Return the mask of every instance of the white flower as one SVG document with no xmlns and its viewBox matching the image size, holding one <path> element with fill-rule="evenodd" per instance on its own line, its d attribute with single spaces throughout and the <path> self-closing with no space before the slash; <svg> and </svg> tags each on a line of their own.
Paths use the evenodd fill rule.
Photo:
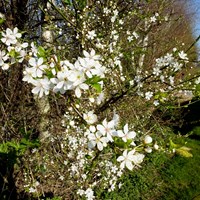
<svg viewBox="0 0 200 200">
<path fill-rule="evenodd" d="M 111 12 L 106 6 L 103 10 L 103 11 L 105 14 L 109 14 Z"/>
<path fill-rule="evenodd" d="M 62 182 L 64 180 L 64 176 L 61 175 L 59 178 Z"/>
<path fill-rule="evenodd" d="M 130 43 L 133 39 L 133 36 L 128 36 L 127 39 Z"/>
<path fill-rule="evenodd" d="M 37 56 L 38 51 L 37 48 L 33 42 L 31 44 L 31 50 L 30 54 L 32 55 L 33 54 L 35 56 Z"/>
<path fill-rule="evenodd" d="M 118 130 L 117 133 L 118 136 L 121 137 L 124 142 L 127 142 L 128 139 L 132 139 L 135 138 L 136 134 L 134 131 L 130 131 L 130 133 L 128 129 L 128 125 L 127 123 L 124 127 L 123 132 L 122 130 Z"/>
<path fill-rule="evenodd" d="M 152 142 L 153 140 L 151 136 L 147 135 L 146 135 L 144 139 L 144 143 L 147 144 L 153 143 Z"/>
<path fill-rule="evenodd" d="M 68 71 L 70 72 L 69 76 L 68 77 L 67 76 L 68 80 L 72 83 L 70 84 L 72 88 L 71 88 L 72 90 L 75 86 L 76 87 L 75 91 L 75 95 L 79 98 L 81 97 L 81 89 L 85 90 L 89 89 L 89 87 L 86 83 L 82 83 L 85 81 L 85 76 L 83 72 L 84 71 L 73 70 Z"/>
<path fill-rule="evenodd" d="M 81 196 L 85 194 L 85 191 L 81 189 L 78 189 L 77 194 Z"/>
<path fill-rule="evenodd" d="M 116 19 L 118 14 L 118 10 L 115 9 L 113 12 L 114 15 L 111 17 L 111 22 L 114 23 Z"/>
<path fill-rule="evenodd" d="M 15 48 L 14 48 L 16 52 L 20 52 L 23 48 L 24 49 L 28 47 L 28 43 L 21 43 L 17 42 L 15 45 Z"/>
<path fill-rule="evenodd" d="M 68 90 L 72 90 L 73 86 L 73 82 L 72 82 L 68 80 L 69 72 L 66 68 L 65 70 L 61 71 L 60 70 L 57 74 L 57 78 L 51 78 L 50 81 L 56 86 L 53 89 L 54 92 L 61 92 L 59 93 L 63 94 Z"/>
<path fill-rule="evenodd" d="M 126 168 L 125 167 L 125 166 L 130 170 L 132 170 L 134 166 L 133 167 L 132 161 L 134 160 L 134 156 L 133 155 L 135 152 L 135 150 L 133 150 L 129 152 L 128 152 L 127 148 L 125 151 L 124 149 L 123 155 L 118 157 L 117 160 L 119 162 L 121 162 L 120 167 L 122 169 Z"/>
<path fill-rule="evenodd" d="M 81 89 L 84 90 L 88 90 L 89 88 L 89 86 L 87 84 L 83 83 L 79 85 L 78 85 L 75 90 L 75 93 L 76 97 L 80 98 L 81 96 Z"/>
<path fill-rule="evenodd" d="M 152 23 L 155 23 L 157 19 L 156 20 L 156 16 L 152 16 L 150 19 L 151 24 Z"/>
<path fill-rule="evenodd" d="M 102 92 L 97 96 L 96 101 L 97 105 L 99 105 L 104 101 L 105 97 L 103 92 Z"/>
<path fill-rule="evenodd" d="M 29 63 L 30 67 L 31 65 L 35 71 L 34 72 L 32 75 L 33 77 L 37 77 L 41 78 L 43 74 L 43 70 L 47 68 L 47 66 L 45 65 L 43 65 L 43 58 L 41 58 L 37 59 L 32 57 L 31 59 L 30 57 Z"/>
<path fill-rule="evenodd" d="M 116 127 L 119 123 L 120 118 L 118 114 L 116 114 L 115 110 L 114 112 L 112 120 L 114 121 L 114 126 Z"/>
<path fill-rule="evenodd" d="M 153 92 L 146 92 L 145 95 L 145 99 L 150 100 L 153 95 Z"/>
<path fill-rule="evenodd" d="M 172 54 L 167 53 L 164 57 L 164 60 L 162 60 L 166 63 L 164 64 L 167 65 L 172 64 L 175 60 Z"/>
<path fill-rule="evenodd" d="M 49 80 L 46 78 L 42 79 L 38 79 L 33 81 L 32 83 L 35 87 L 32 89 L 32 93 L 34 94 L 38 94 L 40 98 L 45 94 L 46 95 L 50 94 L 49 93 L 49 88 L 50 90 L 49 84 Z"/>
<path fill-rule="evenodd" d="M 37 190 L 35 188 L 31 187 L 29 189 L 29 193 L 35 193 Z"/>
<path fill-rule="evenodd" d="M 33 77 L 33 73 L 36 71 L 32 68 L 29 68 L 27 66 L 23 72 L 24 76 L 22 80 L 28 82 L 28 83 L 32 83 L 34 81 Z"/>
<path fill-rule="evenodd" d="M 195 80 L 195 84 L 200 84 L 200 77 L 199 77 Z"/>
<path fill-rule="evenodd" d="M 85 58 L 92 59 L 97 61 L 101 58 L 100 57 L 98 54 L 97 56 L 94 49 L 91 49 L 91 51 L 89 54 L 87 51 L 83 50 L 83 55 L 84 53 Z"/>
<path fill-rule="evenodd" d="M 10 66 L 9 64 L 5 63 L 2 65 L 2 69 L 4 70 L 8 70 Z"/>
<path fill-rule="evenodd" d="M 77 61 L 76 61 L 74 65 L 77 70 L 82 71 L 85 73 L 88 78 L 92 78 L 92 76 L 96 75 L 101 77 L 102 79 L 104 76 L 105 70 L 106 68 L 102 66 L 98 60 L 99 58 L 99 56 L 95 55 L 95 51 L 93 49 L 90 54 L 85 51 L 84 50 L 84 54 L 87 56 L 85 58 L 81 58 L 79 57 Z"/>
<path fill-rule="evenodd" d="M 175 62 L 173 65 L 174 70 L 175 72 L 181 70 L 181 69 L 183 65 L 182 63 Z"/>
<path fill-rule="evenodd" d="M 143 155 L 145 154 L 141 154 L 136 152 L 133 156 L 133 161 L 132 159 L 133 163 L 137 166 L 141 166 L 140 165 L 138 165 L 142 163 L 145 156 Z"/>
<path fill-rule="evenodd" d="M 37 181 L 32 185 L 35 187 L 39 186 L 41 184 Z"/>
<path fill-rule="evenodd" d="M 42 35 L 45 41 L 45 42 L 52 43 L 53 41 L 53 35 L 52 31 L 48 30 L 45 30 Z"/>
<path fill-rule="evenodd" d="M 139 36 L 135 31 L 131 34 L 137 39 L 139 38 Z"/>
<path fill-rule="evenodd" d="M 102 125 L 100 124 L 97 125 L 97 130 L 99 130 L 102 134 L 102 135 L 106 136 L 105 135 L 107 136 L 108 140 L 112 142 L 113 140 L 112 136 L 116 135 L 116 130 L 114 128 L 115 124 L 114 120 L 112 120 L 108 122 L 107 121 L 105 118 L 102 123 Z"/>
<path fill-rule="evenodd" d="M 6 29 L 6 33 L 2 32 L 2 36 L 3 36 L 1 40 L 1 41 L 7 45 L 8 46 L 10 46 L 12 44 L 16 44 L 17 42 L 17 38 L 21 38 L 21 33 L 18 33 L 18 29 L 16 26 L 13 30 L 12 32 L 12 30 L 8 28 Z"/>
<path fill-rule="evenodd" d="M 8 56 L 4 50 L 3 50 L 1 51 L 0 52 L 0 66 L 3 66 L 5 60 L 6 61 L 8 58 Z"/>
<path fill-rule="evenodd" d="M 88 188 L 85 192 L 85 193 L 87 200 L 93 200 L 95 198 L 94 193 L 94 191 L 90 188 Z"/>
<path fill-rule="evenodd" d="M 134 84 L 134 80 L 130 80 L 132 81 L 129 81 L 130 86 L 133 86 Z"/>
<path fill-rule="evenodd" d="M 97 120 L 97 116 L 98 115 L 94 114 L 94 111 L 90 111 L 86 114 L 85 112 L 83 115 L 83 119 L 89 124 L 94 124 Z"/>
<path fill-rule="evenodd" d="M 179 57 L 184 60 L 188 60 L 187 54 L 182 51 L 178 53 Z"/>
<path fill-rule="evenodd" d="M 97 35 L 96 36 L 95 30 L 91 30 L 93 31 L 88 31 L 88 34 L 86 35 L 88 39 L 89 39 L 93 40 Z"/>
<path fill-rule="evenodd" d="M 160 105 L 159 104 L 159 102 L 160 101 L 156 100 L 152 103 L 156 106 Z"/>
<path fill-rule="evenodd" d="M 160 72 L 161 74 L 161 69 L 160 71 L 159 67 L 155 67 L 154 69 L 153 67 L 153 73 L 155 76 L 159 76 Z"/>
<path fill-rule="evenodd" d="M 164 82 L 165 77 L 162 75 L 160 77 L 161 82 Z"/>
<path fill-rule="evenodd" d="M 97 146 L 98 150 L 101 151 L 103 150 L 103 147 L 106 147 L 108 142 L 108 139 L 105 137 L 103 137 L 102 133 L 98 131 L 95 133 L 90 133 L 88 136 L 89 141 L 88 146 L 88 147 L 92 149 L 96 146 Z"/>
</svg>

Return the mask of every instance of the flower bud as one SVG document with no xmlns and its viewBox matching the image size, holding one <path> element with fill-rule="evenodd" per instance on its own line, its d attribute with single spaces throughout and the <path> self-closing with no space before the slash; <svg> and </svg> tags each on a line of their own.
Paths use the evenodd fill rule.
<svg viewBox="0 0 200 200">
<path fill-rule="evenodd" d="M 151 153 L 152 152 L 152 148 L 148 147 L 144 149 L 147 153 Z"/>
<path fill-rule="evenodd" d="M 153 140 L 151 136 L 147 135 L 146 135 L 144 139 L 144 143 L 147 144 L 153 143 L 152 142 Z"/>
<path fill-rule="evenodd" d="M 159 148 L 159 146 L 155 143 L 153 147 L 154 147 L 155 150 L 158 150 Z"/>
</svg>

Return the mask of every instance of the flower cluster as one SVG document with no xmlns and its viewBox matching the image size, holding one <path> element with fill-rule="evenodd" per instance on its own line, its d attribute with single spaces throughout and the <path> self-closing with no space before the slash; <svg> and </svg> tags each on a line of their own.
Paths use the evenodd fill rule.
<svg viewBox="0 0 200 200">
<path fill-rule="evenodd" d="M 28 47 L 28 43 L 23 43 L 19 42 L 19 40 L 22 36 L 22 34 L 18 32 L 18 28 L 16 27 L 12 30 L 8 28 L 7 28 L 5 32 L 2 32 L 2 36 L 1 41 L 5 46 L 4 50 L 0 50 L 0 67 L 4 70 L 8 70 L 10 66 L 11 65 L 16 62 L 22 63 L 22 62 L 27 54 L 26 48 Z"/>
<path fill-rule="evenodd" d="M 49 94 L 49 91 L 58 92 L 63 94 L 67 91 L 74 90 L 76 97 L 80 98 L 81 96 L 82 90 L 88 90 L 90 86 L 86 83 L 87 79 L 91 79 L 96 76 L 97 77 L 104 78 L 105 68 L 99 63 L 100 56 L 96 55 L 94 50 L 92 49 L 90 53 L 83 51 L 84 57 L 79 57 L 74 64 L 71 63 L 67 60 L 62 60 L 58 61 L 57 57 L 55 55 L 53 59 L 48 60 L 44 58 L 36 56 L 29 59 L 29 65 L 25 68 L 23 81 L 33 84 L 35 86 L 32 91 L 34 94 L 38 94 L 41 98 L 45 93 L 45 95 Z"/>
<path fill-rule="evenodd" d="M 134 131 L 129 131 L 128 124 L 126 124 L 123 128 L 123 130 L 117 130 L 118 122 L 118 121 L 115 116 L 111 121 L 107 121 L 107 119 L 103 120 L 102 124 L 97 124 L 96 126 L 92 125 L 91 124 L 89 128 L 85 133 L 85 137 L 89 138 L 88 139 L 88 145 L 89 149 L 94 149 L 95 147 L 100 151 L 102 151 L 108 144 L 113 143 L 117 145 L 118 142 L 122 140 L 124 144 L 126 144 L 126 148 L 130 148 L 132 149 L 128 154 L 127 150 L 129 149 L 125 149 L 122 156 L 118 157 L 117 161 L 122 162 L 120 166 L 121 169 L 123 170 L 125 166 L 132 171 L 133 167 L 132 162 L 133 162 L 135 166 L 139 166 L 139 164 L 143 161 L 144 155 L 145 154 L 138 153 L 137 150 L 141 151 L 143 150 L 151 154 L 152 150 L 150 147 L 145 147 L 144 145 L 144 149 L 141 148 L 143 146 L 141 143 L 138 145 L 140 148 L 137 147 L 136 143 L 135 142 L 136 136 L 136 132 Z M 148 144 L 152 143 L 152 138 L 148 135 L 146 135 L 144 139 L 144 144 Z M 139 142 L 138 140 L 137 143 Z"/>
</svg>

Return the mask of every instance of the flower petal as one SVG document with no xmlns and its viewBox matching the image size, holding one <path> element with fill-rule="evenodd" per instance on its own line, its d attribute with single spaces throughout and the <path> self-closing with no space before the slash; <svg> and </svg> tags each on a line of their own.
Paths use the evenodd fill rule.
<svg viewBox="0 0 200 200">
<path fill-rule="evenodd" d="M 126 164 L 126 167 L 130 170 L 134 169 L 133 168 L 133 165 L 131 161 L 127 160 L 125 164 Z"/>
</svg>

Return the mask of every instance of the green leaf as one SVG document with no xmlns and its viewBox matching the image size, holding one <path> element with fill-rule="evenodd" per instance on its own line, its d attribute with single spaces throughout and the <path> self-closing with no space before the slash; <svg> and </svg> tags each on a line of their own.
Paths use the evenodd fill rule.
<svg viewBox="0 0 200 200">
<path fill-rule="evenodd" d="M 96 89 L 99 94 L 102 90 L 101 85 L 99 83 L 96 83 L 91 85 L 94 89 Z"/>
<path fill-rule="evenodd" d="M 80 9 L 84 9 L 87 4 L 87 0 L 77 0 L 78 5 Z"/>
<path fill-rule="evenodd" d="M 196 96 L 200 96 L 200 84 L 198 84 L 197 86 L 196 84 L 195 90 L 195 94 Z"/>
<path fill-rule="evenodd" d="M 0 25 L 4 23 L 5 19 L 1 18 L 0 19 Z"/>
<path fill-rule="evenodd" d="M 176 149 L 176 153 L 180 155 L 180 156 L 187 157 L 185 158 L 193 157 L 193 155 L 188 151 L 192 149 L 183 146 L 183 147 Z"/>
<path fill-rule="evenodd" d="M 93 76 L 92 78 L 88 78 L 85 82 L 87 84 L 91 84 L 89 85 L 97 83 L 103 80 L 103 79 L 98 76 Z"/>
<path fill-rule="evenodd" d="M 89 159 L 93 159 L 91 158 L 93 157 L 87 154 L 86 156 L 85 154 L 85 158 Z"/>
<path fill-rule="evenodd" d="M 115 143 L 116 146 L 123 149 L 126 147 L 126 143 L 121 140 L 116 140 Z"/>
<path fill-rule="evenodd" d="M 101 85 L 99 82 L 103 80 L 103 79 L 98 76 L 93 76 L 92 78 L 88 78 L 85 82 L 86 84 L 90 85 L 95 89 L 96 89 L 99 94 L 102 90 Z"/>
<path fill-rule="evenodd" d="M 38 49 L 38 55 L 37 53 L 38 57 L 40 57 L 46 58 L 47 53 L 43 47 L 41 46 L 39 46 Z"/>
<path fill-rule="evenodd" d="M 64 3 L 68 5 L 72 5 L 72 4 L 71 0 L 63 0 Z"/>
<path fill-rule="evenodd" d="M 10 56 L 14 58 L 17 56 L 17 52 L 16 54 L 15 50 L 11 50 L 9 53 Z"/>
<path fill-rule="evenodd" d="M 54 78 L 54 76 L 51 70 L 45 70 L 46 74 L 46 75 L 50 80 L 50 78 Z"/>
<path fill-rule="evenodd" d="M 170 148 L 172 149 L 180 147 L 178 146 L 180 145 L 175 144 L 171 139 L 170 141 Z"/>
</svg>

